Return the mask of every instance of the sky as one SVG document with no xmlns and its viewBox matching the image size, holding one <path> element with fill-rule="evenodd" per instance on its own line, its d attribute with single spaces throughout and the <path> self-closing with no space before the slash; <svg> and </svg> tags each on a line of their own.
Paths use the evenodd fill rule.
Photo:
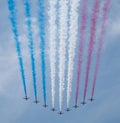
<svg viewBox="0 0 120 123">
<path fill-rule="evenodd" d="M 93 5 L 94 0 L 88 0 L 88 5 L 87 15 L 88 13 L 87 28 L 85 34 L 84 52 L 83 59 L 84 61 L 82 66 L 81 85 L 78 102 L 79 108 L 76 110 L 72 107 L 74 104 L 76 75 L 78 47 L 77 45 L 75 49 L 75 54 L 73 76 L 73 83 L 72 88 L 71 99 L 70 103 L 71 111 L 67 113 L 64 110 L 66 107 L 66 83 L 65 81 L 63 104 L 63 108 L 64 115 L 60 116 L 57 114 L 59 110 L 58 93 L 59 83 L 58 72 L 59 70 L 56 64 L 56 85 L 55 106 L 57 111 L 53 113 L 50 110 L 52 106 L 51 103 L 51 87 L 50 78 L 49 43 L 49 27 L 48 20 L 49 18 L 47 13 L 49 10 L 49 0 L 45 0 L 46 15 L 45 28 L 46 35 L 45 39 L 46 43 L 45 50 L 46 72 L 47 100 L 48 107 L 49 108 L 45 109 L 41 106 L 44 104 L 42 87 L 41 76 L 41 62 L 39 44 L 40 43 L 39 39 L 38 30 L 39 32 L 37 17 L 38 19 L 38 11 L 37 0 L 31 0 L 31 8 L 32 22 L 33 34 L 35 58 L 36 71 L 37 85 L 39 105 L 33 103 L 34 100 L 32 76 L 30 58 L 27 35 L 27 29 L 26 24 L 25 11 L 23 1 L 19 0 L 15 0 L 17 5 L 17 17 L 18 23 L 19 37 L 21 44 L 23 59 L 25 70 L 26 81 L 28 93 L 28 97 L 31 97 L 27 102 L 23 100 L 24 94 L 21 76 L 20 74 L 18 60 L 11 25 L 9 18 L 9 13 L 7 0 L 0 0 L 0 122 L 5 123 L 19 123 L 23 122 L 30 123 L 37 123 L 41 122 L 48 123 L 55 123 L 53 122 L 62 123 L 67 123 L 65 122 L 74 123 L 82 122 L 85 123 L 120 123 L 120 105 L 120 75 L 120 56 L 119 58 L 120 50 L 120 12 L 119 14 L 120 6 L 120 0 L 111 0 L 106 27 L 106 31 L 104 39 L 104 43 L 102 51 L 100 64 L 99 71 L 97 79 L 97 83 L 95 91 L 95 101 L 91 103 L 88 99 L 89 99 L 91 95 L 91 91 L 94 69 L 94 67 L 97 49 L 97 40 L 99 37 L 102 13 L 100 10 L 96 33 L 96 42 L 94 45 L 92 60 L 87 97 L 87 103 L 84 107 L 80 104 L 82 100 L 83 94 L 83 89 L 85 77 L 86 56 L 90 32 L 90 27 L 91 9 Z M 83 0 L 81 0 L 79 10 L 79 18 Z M 68 61 L 68 57 L 66 54 L 66 60 L 65 64 L 67 67 Z M 101 0 L 101 9 L 103 6 L 104 0 Z M 80 19 L 79 21 L 78 27 L 80 24 Z M 60 47 L 57 45 L 57 49 Z M 77 39 L 77 44 L 79 40 Z M 66 77 L 67 72 L 65 72 Z M 80 31 L 78 28 L 78 32 Z M 59 43 L 57 39 L 57 43 Z"/>
</svg>

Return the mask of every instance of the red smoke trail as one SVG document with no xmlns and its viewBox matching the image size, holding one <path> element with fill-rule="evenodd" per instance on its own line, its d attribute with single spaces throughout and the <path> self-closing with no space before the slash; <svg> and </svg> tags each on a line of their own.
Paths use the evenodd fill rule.
<svg viewBox="0 0 120 123">
<path fill-rule="evenodd" d="M 77 106 L 78 98 L 79 87 L 80 81 L 81 69 L 82 63 L 83 49 L 84 34 L 84 32 L 86 28 L 86 22 L 87 14 L 86 16 L 87 4 L 87 0 L 85 0 L 82 7 L 82 11 L 81 20 L 82 22 L 80 23 L 82 23 L 80 27 L 80 32 L 81 30 L 80 37 L 79 48 L 78 61 L 77 74 L 76 89 L 76 94 L 75 103 Z"/>
<path fill-rule="evenodd" d="M 94 77 L 92 89 L 92 94 L 91 98 L 93 98 L 94 94 L 95 87 L 96 83 L 96 80 L 98 72 L 99 65 L 100 61 L 100 57 L 103 44 L 105 32 L 105 28 L 106 24 L 108 11 L 110 3 L 110 0 L 106 0 L 104 4 L 103 11 L 102 23 L 100 36 L 98 49 L 97 54 L 96 63 Z"/>
<path fill-rule="evenodd" d="M 99 0 L 95 0 L 93 11 L 93 13 L 91 21 L 92 24 L 91 25 L 90 38 L 88 52 L 87 62 L 86 73 L 85 85 L 84 89 L 84 93 L 83 102 L 85 102 L 86 95 L 87 91 L 88 83 L 89 74 L 91 62 L 92 53 L 94 44 L 95 37 L 96 27 L 98 15 L 99 12 L 100 2 Z"/>
</svg>

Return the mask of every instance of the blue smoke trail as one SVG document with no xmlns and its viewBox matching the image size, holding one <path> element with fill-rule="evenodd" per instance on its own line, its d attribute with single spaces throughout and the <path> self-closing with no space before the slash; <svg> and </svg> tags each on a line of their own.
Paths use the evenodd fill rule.
<svg viewBox="0 0 120 123">
<path fill-rule="evenodd" d="M 38 22 L 39 20 L 39 34 L 41 42 L 40 44 L 41 52 L 41 58 L 42 72 L 42 76 L 43 90 L 44 102 L 46 105 L 46 79 L 45 72 L 46 74 L 45 70 L 46 72 L 45 67 L 45 52 L 44 54 L 45 46 L 45 14 L 44 16 L 45 11 L 44 4 L 44 0 L 39 0 L 38 7 L 39 5 L 39 17 Z"/>
<path fill-rule="evenodd" d="M 24 0 L 25 9 L 25 13 L 27 20 L 26 22 L 28 31 L 28 38 L 29 42 L 30 54 L 31 60 L 32 72 L 33 80 L 34 92 L 35 100 L 37 100 L 37 95 L 36 80 L 36 73 L 35 70 L 36 72 L 35 67 L 34 50 L 33 43 L 33 38 L 32 33 L 33 35 L 31 24 L 32 24 L 31 19 L 31 15 L 30 10 L 31 12 L 30 6 L 30 2 L 29 4 L 28 0 Z"/>
<path fill-rule="evenodd" d="M 14 33 L 14 38 L 16 45 L 16 49 L 18 56 L 19 63 L 20 67 L 20 71 L 21 73 L 22 79 L 24 90 L 25 95 L 27 98 L 27 95 L 26 84 L 24 71 L 23 62 L 21 51 L 20 43 L 19 38 L 17 26 L 16 11 L 15 6 L 16 8 L 16 5 L 14 1 L 15 0 L 8 0 L 8 7 L 10 14 L 10 19 L 12 27 L 13 35 Z"/>
</svg>

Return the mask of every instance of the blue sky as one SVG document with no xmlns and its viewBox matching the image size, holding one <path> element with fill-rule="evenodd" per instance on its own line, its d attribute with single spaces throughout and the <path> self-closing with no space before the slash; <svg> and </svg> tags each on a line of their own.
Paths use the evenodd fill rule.
<svg viewBox="0 0 120 123">
<path fill-rule="evenodd" d="M 37 14 L 38 10 L 37 5 L 37 0 L 31 0 L 32 10 L 32 27 L 34 31 L 33 34 L 35 50 L 35 58 L 37 78 L 37 82 L 38 96 L 40 102 L 37 106 L 33 103 L 34 97 L 33 92 L 33 88 L 31 70 L 29 50 L 28 45 L 26 25 L 25 24 L 26 20 L 24 14 L 24 8 L 22 0 L 16 0 L 17 4 L 18 13 L 19 31 L 21 43 L 23 58 L 24 58 L 25 72 L 27 83 L 28 94 L 31 99 L 27 102 L 22 99 L 24 95 L 19 68 L 19 66 L 15 46 L 15 42 L 13 38 L 13 34 L 11 30 L 11 25 L 9 19 L 9 13 L 7 5 L 7 0 L 0 0 L 0 122 L 5 123 L 19 123 L 23 122 L 30 123 L 36 122 L 35 123 L 43 122 L 46 123 L 55 123 L 53 122 L 62 123 L 67 123 L 65 122 L 74 123 L 82 122 L 85 123 L 120 123 L 120 116 L 119 118 L 120 111 L 120 76 L 120 56 L 119 58 L 120 50 L 120 12 L 119 14 L 120 6 L 120 0 L 112 0 L 109 12 L 108 19 L 106 27 L 106 33 L 102 53 L 100 66 L 95 94 L 95 100 L 92 104 L 87 100 L 87 105 L 83 107 L 80 104 L 82 100 L 85 75 L 86 55 L 86 50 L 88 45 L 90 21 L 92 4 L 94 0 L 89 0 L 88 15 L 88 24 L 86 32 L 86 37 L 84 47 L 85 45 L 84 57 L 84 61 L 82 71 L 81 85 L 79 99 L 79 103 L 80 107 L 76 110 L 72 109 L 71 111 L 67 113 L 64 111 L 64 115 L 60 116 L 56 114 L 59 110 L 58 99 L 58 77 L 56 77 L 56 101 L 55 105 L 58 111 L 54 113 L 50 111 L 51 107 L 50 77 L 49 54 L 48 36 L 46 36 L 46 58 L 47 94 L 47 102 L 49 106 L 46 110 L 42 107 L 43 103 L 43 99 L 41 77 L 41 69 L 40 65 L 41 63 L 39 55 L 40 50 L 39 49 L 39 42 L 38 29 Z M 91 86 L 93 78 L 95 57 L 96 59 L 97 42 L 95 46 L 92 59 L 92 63 L 90 75 L 89 80 L 89 87 L 87 97 L 89 100 L 91 90 Z M 74 104 L 75 89 L 76 71 L 76 64 L 73 72 L 74 72 L 73 84 L 72 89 L 72 96 L 70 104 L 71 108 Z M 98 40 L 101 21 L 99 19 L 97 27 L 96 41 Z M 63 102 L 63 109 L 67 108 L 66 107 L 66 95 Z M 46 14 L 48 7 L 48 0 L 46 0 Z M 66 93 L 66 82 L 65 84 L 64 96 Z M 104 0 L 101 0 L 101 9 Z M 48 31 L 47 25 L 46 27 L 46 34 Z M 75 64 L 77 59 L 77 54 L 75 58 Z M 101 11 L 98 18 L 101 18 Z M 76 55 L 77 53 L 77 47 L 76 49 Z M 83 1 L 81 0 L 81 5 Z M 48 24 L 46 20 L 46 25 Z M 67 66 L 67 59 L 66 64 Z"/>
</svg>

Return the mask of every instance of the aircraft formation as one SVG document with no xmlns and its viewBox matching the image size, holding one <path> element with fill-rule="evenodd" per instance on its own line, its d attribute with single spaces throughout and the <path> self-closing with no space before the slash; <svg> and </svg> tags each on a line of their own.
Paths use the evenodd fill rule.
<svg viewBox="0 0 120 123">
<path fill-rule="evenodd" d="M 38 35 L 36 42 L 39 42 L 39 51 L 41 74 L 41 78 L 43 97 L 44 103 L 43 107 L 46 108 L 48 107 L 47 102 L 47 71 L 49 64 L 49 72 L 51 87 L 50 86 L 51 96 L 51 103 L 52 107 L 51 111 L 56 112 L 55 105 L 56 90 L 59 91 L 58 97 L 59 103 L 59 110 L 58 114 L 62 115 L 63 106 L 64 90 L 66 91 L 66 103 L 67 107 L 66 110 L 67 112 L 71 111 L 70 107 L 71 97 L 72 93 L 74 93 L 71 88 L 75 87 L 75 94 L 74 98 L 75 102 L 74 109 L 78 108 L 78 101 L 80 94 L 80 88 L 82 84 L 82 80 L 84 86 L 82 106 L 86 104 L 86 97 L 88 90 L 90 81 L 92 81 L 91 98 L 89 99 L 92 103 L 94 100 L 96 82 L 98 78 L 98 74 L 102 49 L 104 42 L 106 29 L 106 25 L 108 17 L 110 5 L 111 0 L 104 0 L 104 3 L 100 0 L 58 0 L 60 1 L 54 0 L 36 0 L 37 18 L 36 16 L 38 31 L 37 35 Z M 26 37 L 28 41 L 29 54 L 31 65 L 32 80 L 33 84 L 34 103 L 37 104 L 39 103 L 38 98 L 38 94 L 37 85 L 38 87 L 37 79 L 36 64 L 35 49 L 35 45 L 33 25 L 32 17 L 34 16 L 32 12 L 32 1 L 27 0 L 23 0 L 22 4 L 24 9 L 24 13 L 22 15 L 18 15 L 18 11 L 21 10 L 15 0 L 8 0 L 9 20 L 10 20 L 11 28 L 14 37 L 16 50 L 18 57 L 19 67 L 22 80 L 25 97 L 23 98 L 27 101 L 29 98 L 27 92 L 27 82 L 24 69 L 25 65 L 23 61 L 24 57 L 23 58 L 22 53 L 21 42 L 19 36 L 19 25 L 18 16 L 21 16 L 25 18 L 26 32 L 27 32 Z M 96 56 L 94 57 L 95 61 L 94 67 L 92 66 L 93 60 L 93 54 L 95 48 L 96 50 Z M 91 71 L 94 71 L 93 76 L 93 80 L 89 80 Z M 84 74 L 85 76 L 84 81 L 82 75 L 83 71 L 83 67 L 85 71 Z M 46 48 L 48 53 L 48 56 L 46 56 Z M 49 56 L 48 60 L 45 59 Z M 97 32 L 99 30 L 99 36 Z M 95 43 L 98 45 L 96 47 Z M 57 77 L 57 82 L 55 81 Z M 59 86 L 59 89 L 56 87 Z"/>
<path fill-rule="evenodd" d="M 76 109 L 80 107 L 76 104 L 72 107 Z M 68 112 L 72 110 L 70 108 L 66 108 L 65 111 Z M 26 95 L 23 99 L 25 99 L 27 101 L 30 99 L 30 97 L 29 99 Z M 47 108 L 48 106 L 49 105 L 46 104 L 42 105 L 44 108 Z M 59 111 L 58 114 L 60 115 L 64 114 L 63 111 Z M 52 112 L 56 112 L 57 110 L 54 108 L 51 109 Z M 37 100 L 35 100 L 34 103 L 37 104 L 40 102 Z M 92 101 L 90 102 L 93 102 L 95 100 L 92 98 L 88 100 Z M 85 102 L 81 102 L 82 105 L 85 105 L 87 103 Z"/>
</svg>

